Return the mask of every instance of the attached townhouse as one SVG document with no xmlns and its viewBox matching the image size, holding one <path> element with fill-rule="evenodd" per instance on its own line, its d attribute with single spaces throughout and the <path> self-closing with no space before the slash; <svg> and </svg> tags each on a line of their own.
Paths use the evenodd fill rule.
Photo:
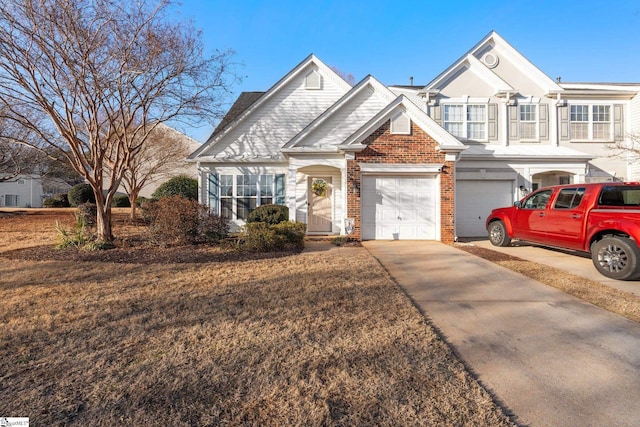
<svg viewBox="0 0 640 427">
<path fill-rule="evenodd" d="M 385 86 L 369 75 L 353 87 L 312 54 L 266 92 L 243 93 L 205 144 L 189 157 L 198 164 L 201 201 L 236 225 L 242 225 L 250 211 L 261 204 L 276 203 L 289 206 L 290 218 L 307 223 L 309 234 L 347 234 L 356 239 L 422 239 L 452 242 L 458 237 L 485 236 L 484 221 L 492 208 L 511 204 L 526 192 L 542 186 L 564 183 L 639 179 L 640 173 L 632 156 L 611 146 L 630 142 L 629 134 L 640 130 L 640 84 L 593 84 L 561 83 L 548 77 L 493 31 L 426 86 Z"/>
</svg>

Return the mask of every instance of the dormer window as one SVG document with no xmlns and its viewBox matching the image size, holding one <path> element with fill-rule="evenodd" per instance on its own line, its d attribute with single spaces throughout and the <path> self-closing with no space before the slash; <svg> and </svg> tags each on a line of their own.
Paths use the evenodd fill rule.
<svg viewBox="0 0 640 427">
<path fill-rule="evenodd" d="M 308 74 L 306 75 L 305 80 L 305 89 L 310 90 L 317 90 L 321 89 L 322 83 L 322 78 L 320 74 L 315 70 L 313 70 Z"/>
<path fill-rule="evenodd" d="M 409 135 L 411 132 L 411 119 L 403 112 L 401 112 L 395 116 L 391 118 L 390 133 L 392 134 L 396 134 Z"/>
</svg>

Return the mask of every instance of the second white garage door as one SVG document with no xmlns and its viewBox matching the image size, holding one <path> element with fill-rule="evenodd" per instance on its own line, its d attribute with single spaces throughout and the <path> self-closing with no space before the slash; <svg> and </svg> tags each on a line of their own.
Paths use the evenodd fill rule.
<svg viewBox="0 0 640 427">
<path fill-rule="evenodd" d="M 435 240 L 437 236 L 437 225 L 438 189 L 436 176 L 363 176 L 361 192 L 361 234 L 363 240 Z"/>
<path fill-rule="evenodd" d="M 470 180 L 462 180 L 456 182 L 456 213 L 455 217 L 456 225 L 456 232 L 459 237 L 482 237 L 487 235 L 485 224 L 487 217 L 492 209 L 500 207 L 509 206 L 513 203 L 514 192 L 513 181 L 509 180 L 480 180 L 476 181 Z"/>
</svg>

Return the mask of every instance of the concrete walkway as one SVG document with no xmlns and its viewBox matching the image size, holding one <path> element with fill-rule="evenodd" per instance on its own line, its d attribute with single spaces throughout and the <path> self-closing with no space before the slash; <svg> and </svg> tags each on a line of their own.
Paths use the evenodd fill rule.
<svg viewBox="0 0 640 427">
<path fill-rule="evenodd" d="M 511 411 L 519 424 L 535 426 L 640 426 L 640 325 L 581 301 L 562 292 L 453 247 L 435 242 L 371 241 L 363 243 L 422 310 L 483 384 L 507 410 Z"/>
</svg>

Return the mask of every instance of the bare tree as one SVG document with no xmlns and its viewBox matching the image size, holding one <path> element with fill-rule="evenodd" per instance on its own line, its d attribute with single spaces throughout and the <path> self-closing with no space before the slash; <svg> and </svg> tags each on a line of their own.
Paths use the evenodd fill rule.
<svg viewBox="0 0 640 427">
<path fill-rule="evenodd" d="M 190 153 L 191 149 L 187 141 L 187 136 L 165 125 L 160 125 L 153 130 L 135 157 L 130 158 L 122 180 L 122 185 L 127 193 L 131 206 L 131 218 L 135 218 L 136 210 L 136 200 L 144 187 L 149 184 L 166 178 L 180 166 L 187 166 L 185 159 Z"/>
<path fill-rule="evenodd" d="M 190 23 L 171 19 L 174 4 L 169 0 L 0 0 L 0 101 L 8 112 L 4 117 L 34 132 L 47 144 L 63 154 L 68 162 L 94 189 L 97 207 L 97 234 L 99 240 L 112 241 L 111 202 L 132 158 L 138 155 L 149 136 L 158 125 L 167 121 L 188 123 L 219 117 L 233 75 L 228 71 L 231 52 L 226 51 L 204 56 L 200 34 Z M 35 113 L 43 113 L 49 119 L 46 127 L 31 120 Z"/>
<path fill-rule="evenodd" d="M 20 175 L 27 174 L 32 174 L 38 172 L 38 167 L 46 156 L 32 132 L 8 120 L 3 120 L 0 116 L 0 182 L 12 181 Z M 30 141 L 30 145 L 25 145 L 17 141 Z"/>
</svg>

